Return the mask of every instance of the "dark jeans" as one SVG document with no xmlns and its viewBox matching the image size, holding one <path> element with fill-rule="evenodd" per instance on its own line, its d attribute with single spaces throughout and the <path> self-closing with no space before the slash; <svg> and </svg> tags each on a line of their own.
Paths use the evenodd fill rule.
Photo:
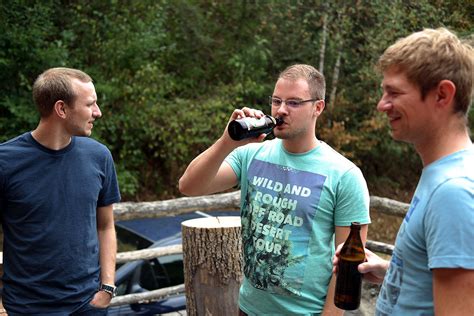
<svg viewBox="0 0 474 316">
<path fill-rule="evenodd" d="M 101 308 L 95 307 L 89 304 L 87 304 L 77 311 L 71 314 L 70 316 L 104 316 L 108 314 L 108 308 Z"/>
</svg>

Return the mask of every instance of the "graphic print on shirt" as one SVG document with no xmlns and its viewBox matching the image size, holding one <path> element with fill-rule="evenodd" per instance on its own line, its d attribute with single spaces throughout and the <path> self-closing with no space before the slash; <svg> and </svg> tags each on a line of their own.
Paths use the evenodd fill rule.
<svg viewBox="0 0 474 316">
<path fill-rule="evenodd" d="M 392 315 L 393 307 L 397 303 L 403 281 L 403 261 L 400 257 L 393 253 L 388 272 L 385 277 L 377 300 L 376 307 L 376 316 Z"/>
<path fill-rule="evenodd" d="M 404 219 L 407 223 L 409 222 L 410 218 L 415 210 L 420 200 L 418 200 L 420 199 L 416 196 L 415 195 L 412 201 L 409 209 Z"/>
<path fill-rule="evenodd" d="M 257 288 L 271 293 L 300 296 L 301 288 L 303 284 L 307 257 L 309 249 L 308 244 L 312 235 L 312 224 L 326 177 L 321 175 L 261 161 L 254 159 L 249 167 L 248 174 L 248 185 L 245 200 L 242 207 L 242 225 L 243 245 L 245 256 L 244 273 L 251 284 Z"/>
</svg>

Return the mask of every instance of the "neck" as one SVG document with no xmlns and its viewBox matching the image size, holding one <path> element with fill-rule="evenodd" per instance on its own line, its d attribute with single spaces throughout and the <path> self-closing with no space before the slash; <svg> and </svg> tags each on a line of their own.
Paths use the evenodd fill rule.
<svg viewBox="0 0 474 316">
<path fill-rule="evenodd" d="M 450 130 L 441 131 L 426 141 L 415 144 L 415 148 L 421 159 L 424 167 L 437 160 L 454 153 L 467 148 L 473 144 L 468 134 L 467 129 L 462 130 Z"/>
<path fill-rule="evenodd" d="M 319 140 L 314 136 L 312 136 L 311 139 L 307 140 L 301 140 L 295 141 L 297 140 L 284 139 L 282 140 L 285 150 L 291 153 L 298 154 L 307 152 L 315 148 L 319 145 Z"/>
<path fill-rule="evenodd" d="M 72 138 L 70 134 L 65 134 L 63 130 L 58 126 L 54 124 L 50 124 L 42 119 L 36 129 L 32 131 L 32 137 L 39 143 L 43 146 L 50 149 L 55 150 L 59 150 L 65 147 L 70 144 Z"/>
</svg>

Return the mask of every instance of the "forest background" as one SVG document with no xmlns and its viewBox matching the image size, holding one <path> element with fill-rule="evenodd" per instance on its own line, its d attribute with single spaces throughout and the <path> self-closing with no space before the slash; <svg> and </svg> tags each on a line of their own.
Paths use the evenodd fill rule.
<svg viewBox="0 0 474 316">
<path fill-rule="evenodd" d="M 93 76 L 103 117 L 95 126 L 92 137 L 106 144 L 113 154 L 124 201 L 160 200 L 178 197 L 177 182 L 188 163 L 221 135 L 233 109 L 248 106 L 270 112 L 268 100 L 279 72 L 293 63 L 309 63 L 325 74 L 327 82 L 326 109 L 317 124 L 317 136 L 355 162 L 362 169 L 372 194 L 408 202 L 422 169 L 419 159 L 411 146 L 391 140 L 386 118 L 374 109 L 380 96 L 380 75 L 375 72 L 374 65 L 383 50 L 397 39 L 424 28 L 448 27 L 463 38 L 473 41 L 474 2 L 468 0 L 418 1 L 383 0 L 363 1 L 270 1 L 152 0 L 144 1 L 2 0 L 0 7 L 0 142 L 35 128 L 39 118 L 31 97 L 32 85 L 36 77 L 47 68 L 61 66 L 81 69 Z M 473 127 L 474 116 L 471 110 L 470 121 Z"/>
</svg>

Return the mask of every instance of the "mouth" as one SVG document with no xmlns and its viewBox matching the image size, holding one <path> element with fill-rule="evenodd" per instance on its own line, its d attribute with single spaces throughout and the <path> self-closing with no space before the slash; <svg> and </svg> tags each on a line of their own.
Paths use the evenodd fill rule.
<svg viewBox="0 0 474 316">
<path fill-rule="evenodd" d="M 391 124 L 395 123 L 401 119 L 401 117 L 389 117 L 389 121 Z"/>
<path fill-rule="evenodd" d="M 391 113 L 387 115 L 387 117 L 389 121 L 391 124 L 396 122 L 398 121 L 403 117 L 399 114 Z"/>
</svg>

